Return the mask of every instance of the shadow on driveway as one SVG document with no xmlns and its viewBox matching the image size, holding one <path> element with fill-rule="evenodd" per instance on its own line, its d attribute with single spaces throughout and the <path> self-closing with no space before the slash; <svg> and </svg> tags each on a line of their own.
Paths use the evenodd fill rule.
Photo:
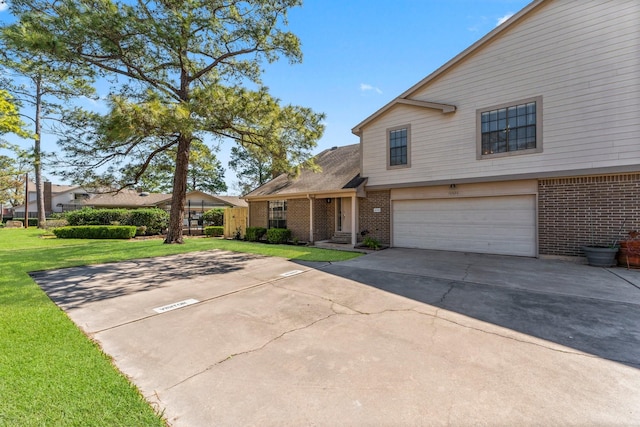
<svg viewBox="0 0 640 427">
<path fill-rule="evenodd" d="M 263 257 L 251 254 L 211 251 L 206 251 L 179 255 L 142 259 L 105 264 L 69 268 L 57 270 L 32 272 L 30 275 L 56 304 L 66 310 L 92 302 L 100 301 L 141 292 L 146 292 L 167 286 L 177 280 L 189 280 L 214 275 L 221 275 L 242 270 L 249 261 Z M 94 286 L 97 278 L 106 284 L 99 286 Z"/>
<path fill-rule="evenodd" d="M 602 269 L 556 261 L 489 256 L 472 254 L 472 261 L 464 254 L 449 253 L 437 254 L 433 251 L 414 251 L 415 268 L 411 268 L 411 250 L 390 249 L 354 260 L 322 267 L 324 271 L 418 301 L 553 342 L 640 369 L 640 305 L 637 298 L 631 302 L 622 302 L 626 294 L 640 296 L 640 290 L 632 283 Z M 585 286 L 580 289 L 580 280 L 592 280 L 596 269 L 611 281 L 602 284 L 613 297 L 616 286 L 620 287 L 621 296 L 615 300 L 589 296 Z M 519 269 L 530 268 L 531 282 L 517 277 L 510 282 L 504 280 L 504 268 L 510 263 Z M 560 279 L 562 269 L 577 269 L 570 275 L 577 283 L 577 293 L 572 295 L 565 278 Z M 482 263 L 482 282 L 478 274 L 471 282 L 467 277 L 474 264 Z M 492 263 L 496 263 L 493 277 L 491 269 Z M 431 256 L 441 259 L 426 261 Z M 554 285 L 558 292 L 549 291 Z M 566 285 L 566 292 L 561 288 Z"/>
</svg>

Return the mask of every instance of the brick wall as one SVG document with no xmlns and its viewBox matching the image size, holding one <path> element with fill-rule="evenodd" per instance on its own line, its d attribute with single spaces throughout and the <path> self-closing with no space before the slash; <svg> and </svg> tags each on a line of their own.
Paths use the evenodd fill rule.
<svg viewBox="0 0 640 427">
<path fill-rule="evenodd" d="M 249 202 L 249 226 L 254 227 L 261 227 L 268 228 L 268 202 L 264 201 L 265 202 Z"/>
<path fill-rule="evenodd" d="M 309 241 L 309 225 L 310 201 L 307 199 L 293 199 L 287 201 L 287 212 L 286 214 L 287 228 L 291 230 L 292 234 L 292 239 L 296 238 L 301 241 Z"/>
<path fill-rule="evenodd" d="M 332 198 L 331 203 L 327 203 L 325 198 L 319 198 L 314 200 L 314 241 L 328 240 L 332 237 L 335 227 L 335 200 Z"/>
<path fill-rule="evenodd" d="M 390 231 L 391 223 L 390 200 L 390 191 L 367 191 L 367 198 L 359 199 L 360 221 L 358 231 L 368 230 L 370 236 L 378 240 L 384 244 L 390 244 Z M 374 212 L 374 208 L 380 208 L 380 212 Z"/>
<path fill-rule="evenodd" d="M 539 253 L 545 255 L 562 255 L 577 256 L 582 255 L 580 247 L 587 244 L 609 245 L 616 239 L 624 236 L 630 230 L 640 230 L 640 173 L 628 174 L 538 180 L 538 217 Z M 617 233 L 625 222 L 621 235 Z"/>
</svg>

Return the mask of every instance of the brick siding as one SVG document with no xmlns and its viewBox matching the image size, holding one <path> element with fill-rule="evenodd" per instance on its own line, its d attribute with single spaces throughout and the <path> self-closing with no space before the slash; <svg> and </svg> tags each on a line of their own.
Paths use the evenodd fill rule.
<svg viewBox="0 0 640 427">
<path fill-rule="evenodd" d="M 292 239 L 297 239 L 301 241 L 309 241 L 309 199 L 292 199 L 287 201 L 287 205 L 286 220 L 287 228 L 291 230 L 292 235 Z"/>
<path fill-rule="evenodd" d="M 319 198 L 314 200 L 314 241 L 328 240 L 333 236 L 335 225 L 335 199 L 331 199 L 331 203 L 327 203 L 325 198 Z"/>
<path fill-rule="evenodd" d="M 360 220 L 359 227 L 359 233 L 367 229 L 369 236 L 376 239 L 384 244 L 390 244 L 391 212 L 390 195 L 390 191 L 367 191 L 367 198 L 359 199 Z M 374 212 L 374 208 L 380 208 L 380 212 Z"/>
<path fill-rule="evenodd" d="M 629 174 L 550 179 L 538 180 L 538 218 L 539 252 L 544 255 L 582 256 L 580 246 L 585 245 L 610 245 L 614 240 L 624 237 L 628 231 L 640 229 L 640 173 Z M 622 233 L 617 235 L 623 223 Z"/>
<path fill-rule="evenodd" d="M 249 227 L 261 227 L 268 228 L 268 201 L 262 201 L 260 202 L 249 202 Z"/>
</svg>

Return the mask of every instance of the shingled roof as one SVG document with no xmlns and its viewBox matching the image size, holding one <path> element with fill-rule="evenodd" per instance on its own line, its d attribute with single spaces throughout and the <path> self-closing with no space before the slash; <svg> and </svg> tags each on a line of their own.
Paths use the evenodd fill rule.
<svg viewBox="0 0 640 427">
<path fill-rule="evenodd" d="M 303 169 L 297 177 L 291 177 L 286 174 L 282 174 L 246 195 L 246 199 L 274 196 L 283 196 L 337 192 L 352 189 L 356 189 L 365 182 L 365 178 L 360 177 L 360 157 L 359 144 L 345 146 L 328 149 L 318 154 L 315 158 L 316 164 L 321 168 L 321 172 L 315 172 L 309 169 Z"/>
<path fill-rule="evenodd" d="M 103 207 L 153 207 L 161 202 L 171 198 L 171 194 L 149 193 L 143 193 L 133 190 L 122 190 L 117 193 L 106 193 L 98 194 L 83 202 L 88 206 Z"/>
</svg>

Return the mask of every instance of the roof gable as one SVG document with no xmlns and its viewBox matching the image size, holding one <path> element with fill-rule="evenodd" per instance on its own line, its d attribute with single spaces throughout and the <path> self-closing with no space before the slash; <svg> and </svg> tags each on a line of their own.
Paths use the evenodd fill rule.
<svg viewBox="0 0 640 427">
<path fill-rule="evenodd" d="M 297 194 L 315 194 L 348 191 L 352 191 L 360 186 L 366 180 L 360 177 L 360 156 L 359 143 L 347 146 L 331 148 L 320 153 L 314 158 L 317 165 L 321 168 L 321 172 L 315 172 L 309 169 L 303 169 L 297 177 L 291 177 L 286 174 L 282 174 L 246 195 L 245 199 L 274 196 L 285 196 Z"/>
<path fill-rule="evenodd" d="M 534 0 L 502 24 L 495 28 L 479 40 L 457 55 L 442 66 L 414 85 L 353 128 L 352 133 L 356 135 L 361 135 L 362 128 L 398 104 L 406 104 L 426 108 L 441 110 L 443 114 L 450 113 L 455 111 L 455 106 L 449 104 L 438 102 L 428 102 L 413 100 L 409 98 L 425 86 L 463 61 L 472 54 L 476 53 L 507 30 L 512 28 L 520 22 L 532 11 L 544 3 L 549 3 L 554 0 Z"/>
</svg>

